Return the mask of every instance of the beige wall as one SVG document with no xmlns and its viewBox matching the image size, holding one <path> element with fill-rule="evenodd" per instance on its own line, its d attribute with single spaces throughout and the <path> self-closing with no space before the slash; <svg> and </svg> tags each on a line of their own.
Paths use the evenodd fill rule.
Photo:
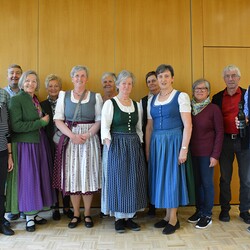
<svg viewBox="0 0 250 250">
<path fill-rule="evenodd" d="M 194 80 L 201 77 L 205 77 L 212 83 L 212 94 L 220 90 L 225 86 L 221 76 L 222 69 L 225 65 L 233 63 L 238 65 L 242 72 L 242 86 L 247 87 L 249 83 L 250 73 L 248 69 L 249 61 L 250 38 L 248 17 L 250 12 L 250 4 L 248 0 L 135 0 L 11 0 L 0 0 L 0 32 L 1 36 L 0 57 L 0 86 L 4 87 L 6 83 L 6 73 L 8 65 L 14 63 L 20 64 L 24 70 L 32 69 L 37 70 L 43 83 L 47 74 L 56 73 L 62 77 L 64 90 L 72 88 L 71 80 L 69 74 L 72 67 L 77 64 L 83 64 L 88 66 L 90 70 L 88 88 L 97 92 L 102 92 L 100 78 L 103 72 L 110 71 L 117 73 L 124 68 L 134 72 L 137 80 L 132 97 L 138 101 L 143 96 L 147 93 L 144 77 L 147 72 L 155 69 L 160 63 L 167 63 L 173 65 L 175 72 L 175 88 L 191 94 L 191 85 Z M 235 171 L 234 181 L 233 202 L 238 202 L 238 188 L 237 171 Z M 217 167 L 215 178 L 216 193 L 215 202 L 218 203 L 218 184 L 219 172 Z M 38 94 L 41 100 L 47 97 L 43 84 Z"/>
</svg>

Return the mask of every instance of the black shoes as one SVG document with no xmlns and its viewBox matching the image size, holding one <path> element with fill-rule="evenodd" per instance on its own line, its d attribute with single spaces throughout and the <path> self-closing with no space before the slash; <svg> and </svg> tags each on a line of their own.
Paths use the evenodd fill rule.
<svg viewBox="0 0 250 250">
<path fill-rule="evenodd" d="M 246 224 L 250 224 L 250 214 L 247 210 L 246 212 L 242 212 L 241 211 L 240 216 Z"/>
<path fill-rule="evenodd" d="M 115 222 L 115 228 L 116 232 L 120 233 L 124 233 L 125 231 L 125 220 L 124 219 L 120 219 L 116 221 Z"/>
<path fill-rule="evenodd" d="M 59 210 L 54 210 L 52 216 L 53 220 L 56 220 L 57 221 L 61 219 L 61 215 Z"/>
<path fill-rule="evenodd" d="M 63 214 L 65 215 L 70 219 L 72 219 L 74 216 L 74 212 L 70 209 L 67 210 L 63 209 Z"/>
<path fill-rule="evenodd" d="M 188 222 L 191 223 L 196 223 L 200 220 L 201 216 L 200 212 L 198 211 L 196 211 L 192 216 L 188 218 Z"/>
<path fill-rule="evenodd" d="M 85 227 L 90 228 L 92 228 L 94 226 L 93 221 L 91 216 L 84 216 L 84 221 Z M 86 219 L 89 219 L 91 221 L 86 221 Z"/>
<path fill-rule="evenodd" d="M 208 216 L 201 216 L 195 227 L 199 229 L 204 229 L 208 227 L 208 226 L 212 224 L 212 218 Z"/>
<path fill-rule="evenodd" d="M 0 227 L 0 233 L 1 233 L 8 236 L 14 235 L 14 231 L 4 224 L 3 223 Z"/>
<path fill-rule="evenodd" d="M 47 223 L 47 220 L 38 216 L 37 214 L 34 218 L 34 220 L 35 224 L 42 225 Z"/>
<path fill-rule="evenodd" d="M 164 229 L 163 229 L 162 233 L 167 235 L 172 234 L 178 229 L 180 228 L 180 224 L 178 220 L 174 226 L 168 223 Z"/>
<path fill-rule="evenodd" d="M 8 227 L 10 227 L 10 223 L 4 216 L 3 220 L 3 224 Z"/>
<path fill-rule="evenodd" d="M 17 214 L 9 214 L 8 217 L 10 220 L 15 220 L 19 219 L 20 214 L 19 213 Z"/>
<path fill-rule="evenodd" d="M 32 219 L 26 222 L 26 231 L 29 232 L 34 232 L 36 229 L 35 225 L 35 221 Z M 28 225 L 29 223 L 33 225 L 29 226 Z"/>
<path fill-rule="evenodd" d="M 167 226 L 168 223 L 169 222 L 163 219 L 162 220 L 154 224 L 154 227 L 157 228 L 163 228 Z"/>
<path fill-rule="evenodd" d="M 230 218 L 229 211 L 225 210 L 221 210 L 219 217 L 219 220 L 225 222 L 229 222 L 230 220 Z"/>
<path fill-rule="evenodd" d="M 153 217 L 156 215 L 156 210 L 154 205 L 150 204 L 149 203 L 149 208 L 148 213 L 147 211 L 148 216 Z"/>
<path fill-rule="evenodd" d="M 72 229 L 73 228 L 77 227 L 77 226 L 81 221 L 81 217 L 79 216 L 80 217 L 73 216 L 73 217 L 71 221 L 68 225 L 68 227 Z"/>
<path fill-rule="evenodd" d="M 129 219 L 125 221 L 125 227 L 127 227 L 127 228 L 132 230 L 133 231 L 140 231 L 141 227 L 131 219 Z"/>
</svg>

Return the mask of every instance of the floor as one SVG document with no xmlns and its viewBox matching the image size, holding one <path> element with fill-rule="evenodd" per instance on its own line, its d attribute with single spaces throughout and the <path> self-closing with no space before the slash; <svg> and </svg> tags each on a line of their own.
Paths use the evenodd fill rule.
<svg viewBox="0 0 250 250">
<path fill-rule="evenodd" d="M 191 224 L 186 221 L 188 217 L 192 215 L 194 211 L 194 207 L 183 207 L 179 209 L 179 219 L 182 227 L 174 234 L 166 236 L 161 233 L 162 229 L 157 229 L 153 227 L 154 223 L 163 218 L 164 214 L 164 210 L 158 210 L 155 218 L 149 218 L 146 212 L 139 212 L 135 221 L 141 225 L 141 231 L 135 232 L 129 230 L 122 234 L 116 233 L 114 229 L 114 219 L 109 217 L 102 219 L 99 218 L 100 209 L 96 208 L 92 209 L 92 215 L 94 220 L 95 226 L 90 229 L 84 227 L 81 222 L 76 229 L 70 229 L 66 226 L 70 220 L 63 215 L 61 221 L 53 221 L 51 218 L 52 211 L 41 213 L 44 218 L 48 219 L 47 225 L 37 225 L 36 231 L 32 233 L 26 232 L 25 227 L 25 221 L 20 219 L 11 223 L 12 227 L 15 232 L 15 236 L 5 236 L 0 233 L 0 249 L 16 249 L 20 250 L 27 249 L 56 249 L 60 250 L 73 249 L 84 249 L 89 250 L 93 249 L 104 250 L 121 250 L 126 249 L 135 250 L 139 250 L 153 249 L 157 250 L 166 249 L 179 250 L 199 249 L 218 250 L 222 249 L 231 250 L 250 249 L 250 234 L 247 230 L 248 225 L 241 220 L 238 215 L 239 214 L 237 206 L 233 206 L 230 212 L 231 218 L 231 222 L 220 222 L 218 219 L 220 209 L 217 205 L 213 210 L 213 223 L 206 229 L 197 229 Z"/>
</svg>

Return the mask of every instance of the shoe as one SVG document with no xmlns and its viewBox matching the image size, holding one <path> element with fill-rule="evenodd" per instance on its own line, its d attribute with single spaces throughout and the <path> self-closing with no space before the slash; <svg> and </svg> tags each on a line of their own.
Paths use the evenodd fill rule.
<svg viewBox="0 0 250 250">
<path fill-rule="evenodd" d="M 15 220 L 19 219 L 19 213 L 17 214 L 9 214 L 8 217 L 10 220 Z"/>
<path fill-rule="evenodd" d="M 73 228 L 77 227 L 77 226 L 81 221 L 81 217 L 79 216 L 80 217 L 73 216 L 72 220 L 71 221 L 68 225 L 69 228 Z M 74 223 L 73 221 L 74 219 Z"/>
<path fill-rule="evenodd" d="M 26 231 L 29 232 L 34 232 L 36 230 L 35 223 L 36 222 L 32 219 L 26 222 Z M 32 226 L 28 226 L 28 223 L 33 221 L 34 223 Z"/>
<path fill-rule="evenodd" d="M 156 210 L 154 205 L 150 204 L 149 203 L 149 208 L 148 213 L 147 211 L 148 216 L 153 217 L 156 215 Z"/>
<path fill-rule="evenodd" d="M 84 221 L 85 227 L 90 228 L 92 228 L 94 226 L 93 221 L 91 216 L 84 216 Z M 90 219 L 90 221 L 86 221 L 86 219 Z"/>
<path fill-rule="evenodd" d="M 47 223 L 47 220 L 38 216 L 37 214 L 34 218 L 34 220 L 35 224 L 42 225 Z M 41 219 L 37 220 L 39 219 L 35 219 L 39 217 Z"/>
<path fill-rule="evenodd" d="M 100 218 L 106 218 L 110 215 L 103 214 L 105 213 L 100 212 Z"/>
<path fill-rule="evenodd" d="M 10 223 L 4 216 L 3 220 L 3 224 L 8 227 L 10 227 Z"/>
<path fill-rule="evenodd" d="M 132 230 L 133 231 L 140 231 L 141 227 L 130 218 L 129 219 L 125 221 L 125 227 L 126 227 Z"/>
<path fill-rule="evenodd" d="M 162 233 L 167 235 L 172 234 L 178 229 L 180 228 L 180 224 L 178 220 L 175 225 L 175 226 L 172 225 L 168 223 L 164 229 L 163 229 Z"/>
<path fill-rule="evenodd" d="M 70 219 L 72 219 L 74 216 L 74 212 L 70 209 L 67 210 L 63 209 L 63 214 L 65 215 Z"/>
<path fill-rule="evenodd" d="M 193 223 L 197 223 L 200 219 L 201 216 L 200 211 L 196 211 L 192 216 L 188 218 L 188 222 Z"/>
<path fill-rule="evenodd" d="M 24 212 L 20 212 L 20 218 L 22 219 L 26 219 L 26 214 L 25 216 Z"/>
<path fill-rule="evenodd" d="M 125 220 L 124 219 L 120 219 L 116 221 L 115 222 L 115 228 L 116 232 L 120 233 L 124 233 L 125 231 Z"/>
<path fill-rule="evenodd" d="M 219 217 L 219 220 L 225 222 L 229 222 L 230 220 L 230 218 L 229 211 L 225 210 L 221 210 Z"/>
<path fill-rule="evenodd" d="M 247 210 L 246 212 L 242 212 L 241 211 L 240 216 L 246 224 L 250 224 L 250 214 Z"/>
<path fill-rule="evenodd" d="M 197 223 L 195 227 L 199 229 L 203 229 L 207 228 L 211 223 L 212 225 L 212 221 L 211 217 L 205 216 L 201 216 L 201 217 Z"/>
<path fill-rule="evenodd" d="M 60 211 L 58 210 L 54 210 L 54 211 L 52 215 L 53 220 L 56 220 L 57 221 L 61 219 Z"/>
<path fill-rule="evenodd" d="M 250 234 L 250 225 L 247 229 L 247 230 Z"/>
<path fill-rule="evenodd" d="M 163 228 L 167 226 L 168 223 L 169 222 L 163 219 L 162 220 L 154 224 L 154 227 L 157 228 Z"/>
<path fill-rule="evenodd" d="M 0 227 L 0 233 L 1 233 L 8 236 L 14 235 L 14 231 L 4 224 L 3 223 Z"/>
</svg>

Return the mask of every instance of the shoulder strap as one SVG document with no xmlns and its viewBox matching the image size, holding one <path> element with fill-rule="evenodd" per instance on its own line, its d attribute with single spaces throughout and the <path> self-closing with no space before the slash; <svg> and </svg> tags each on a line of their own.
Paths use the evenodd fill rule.
<svg viewBox="0 0 250 250">
<path fill-rule="evenodd" d="M 74 116 L 73 117 L 72 124 L 73 124 L 76 118 L 77 113 L 79 109 L 80 104 L 83 99 L 85 95 L 87 90 L 85 89 L 80 98 L 75 109 Z"/>
</svg>

